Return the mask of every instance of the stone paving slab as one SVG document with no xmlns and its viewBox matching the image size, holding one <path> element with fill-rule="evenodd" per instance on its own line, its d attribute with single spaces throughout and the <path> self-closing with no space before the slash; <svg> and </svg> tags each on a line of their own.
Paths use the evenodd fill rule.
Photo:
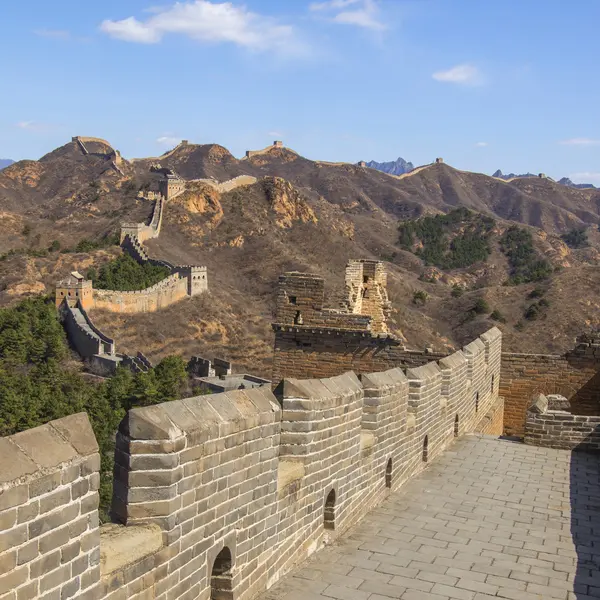
<svg viewBox="0 0 600 600">
<path fill-rule="evenodd" d="M 517 600 L 588 600 L 600 598 L 600 458 L 588 454 L 526 446 L 517 442 L 482 436 L 465 436 L 424 472 L 395 493 L 331 546 L 325 548 L 263 595 L 264 600 L 387 600 L 394 598 L 405 600 L 485 600 L 501 598 Z"/>
</svg>

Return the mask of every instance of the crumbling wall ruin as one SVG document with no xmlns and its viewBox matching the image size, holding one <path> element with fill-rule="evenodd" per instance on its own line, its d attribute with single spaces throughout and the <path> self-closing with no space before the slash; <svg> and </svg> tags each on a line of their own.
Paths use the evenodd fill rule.
<svg viewBox="0 0 600 600">
<path fill-rule="evenodd" d="M 377 261 L 350 261 L 346 270 L 346 283 L 347 299 L 341 310 L 324 308 L 324 279 L 308 273 L 290 272 L 280 276 L 274 325 L 275 343 L 272 380 L 276 382 L 286 377 L 329 377 L 351 370 L 361 373 L 380 371 L 395 367 L 419 366 L 446 355 L 405 349 L 399 338 L 389 333 L 386 320 L 390 307 L 386 289 L 387 280 L 384 263 Z"/>
</svg>

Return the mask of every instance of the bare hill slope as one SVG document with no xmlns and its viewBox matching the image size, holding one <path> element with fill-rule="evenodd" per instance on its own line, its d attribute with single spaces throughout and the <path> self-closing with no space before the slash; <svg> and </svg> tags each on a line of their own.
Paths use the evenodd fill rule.
<svg viewBox="0 0 600 600">
<path fill-rule="evenodd" d="M 545 179 L 522 179 L 506 182 L 484 175 L 459 171 L 445 164 L 428 165 L 400 178 L 356 165 L 311 161 L 286 148 L 273 148 L 250 158 L 238 159 L 219 145 L 181 145 L 160 158 L 121 161 L 119 173 L 101 151 L 86 156 L 73 141 L 36 161 L 21 161 L 0 172 L 0 253 L 13 251 L 0 259 L 0 304 L 32 293 L 51 292 L 53 283 L 74 267 L 84 271 L 118 254 L 118 247 L 107 247 L 89 252 L 69 253 L 44 251 L 53 240 L 70 249 L 83 239 L 98 240 L 117 231 L 121 222 L 148 220 L 153 203 L 137 198 L 138 189 L 157 185 L 149 166 L 158 162 L 188 180 L 213 178 L 221 182 L 245 174 L 258 178 L 257 183 L 222 193 L 202 182 L 188 183 L 187 191 L 167 205 L 161 237 L 146 243 L 150 254 L 181 264 L 206 264 L 209 270 L 210 297 L 189 299 L 160 313 L 127 317 L 94 311 L 94 321 L 118 340 L 120 350 L 145 348 L 153 359 L 167 353 L 223 355 L 247 369 L 268 374 L 275 286 L 280 273 L 293 268 L 325 276 L 331 307 L 342 299 L 344 265 L 349 258 L 373 258 L 387 261 L 395 331 L 412 347 L 454 348 L 489 327 L 492 310 L 500 312 L 508 349 L 528 351 L 556 351 L 568 348 L 578 330 L 598 323 L 598 279 L 595 274 L 600 245 L 600 190 L 573 189 Z M 496 219 L 488 261 L 443 273 L 433 273 L 418 256 L 399 247 L 398 221 L 449 211 L 461 205 Z M 537 284 L 504 286 L 510 268 L 498 245 L 501 234 L 514 222 L 531 229 L 536 248 L 557 270 L 541 287 L 548 304 L 534 322 L 523 317 L 532 301 L 528 296 Z M 557 237 L 572 227 L 589 226 L 590 246 L 572 251 Z M 481 297 L 488 303 L 490 310 L 468 320 L 463 317 Z M 424 305 L 413 303 L 416 290 L 428 293 Z M 457 284 L 466 291 L 459 296 L 453 293 Z"/>
</svg>

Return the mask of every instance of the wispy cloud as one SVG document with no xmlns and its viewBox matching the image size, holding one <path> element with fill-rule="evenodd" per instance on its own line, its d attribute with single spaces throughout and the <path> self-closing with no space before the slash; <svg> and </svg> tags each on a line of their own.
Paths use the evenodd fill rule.
<svg viewBox="0 0 600 600">
<path fill-rule="evenodd" d="M 177 145 L 181 142 L 181 139 L 175 136 L 169 135 L 165 135 L 157 138 L 156 141 L 159 145 L 169 147 L 173 147 Z"/>
<path fill-rule="evenodd" d="M 309 10 L 314 11 L 343 9 L 349 6 L 358 4 L 363 2 L 363 0 L 329 0 L 321 2 L 314 2 L 309 5 Z"/>
<path fill-rule="evenodd" d="M 41 37 L 58 40 L 67 40 L 71 39 L 71 34 L 69 31 L 65 30 L 43 29 L 38 30 L 34 30 L 33 33 L 38 36 Z"/>
<path fill-rule="evenodd" d="M 133 16 L 120 20 L 106 20 L 101 23 L 100 30 L 113 38 L 135 43 L 154 44 L 161 42 L 164 37 L 169 34 L 186 36 L 201 43 L 231 43 L 241 47 L 255 51 L 277 51 L 282 54 L 300 54 L 306 50 L 298 39 L 292 26 L 283 24 L 270 17 L 251 12 L 245 6 L 236 6 L 231 2 L 214 3 L 208 0 L 194 0 L 175 3 L 167 7 L 158 7 L 145 19 L 139 20 Z"/>
<path fill-rule="evenodd" d="M 333 22 L 341 24 L 356 26 L 377 31 L 381 31 L 386 29 L 386 25 L 379 19 L 379 6 L 377 0 L 330 0 L 322 2 L 314 2 L 308 7 L 313 12 L 337 12 L 329 18 Z"/>
<path fill-rule="evenodd" d="M 16 123 L 15 125 L 17 128 L 31 132 L 40 132 L 48 130 L 50 126 L 46 124 L 37 122 L 32 120 L 28 120 L 22 121 Z"/>
<path fill-rule="evenodd" d="M 284 137 L 284 133 L 280 131 L 274 131 L 276 130 L 272 131 L 269 131 L 268 134 L 269 136 L 274 138 L 275 139 L 281 139 Z"/>
<path fill-rule="evenodd" d="M 433 79 L 440 82 L 451 83 L 465 85 L 477 85 L 482 83 L 483 79 L 481 72 L 477 67 L 467 64 L 462 64 L 453 67 L 447 70 L 434 72 L 432 75 Z"/>
<path fill-rule="evenodd" d="M 600 140 L 596 139 L 586 138 L 573 138 L 565 140 L 558 142 L 562 145 L 579 146 L 589 146 L 600 145 Z"/>
<path fill-rule="evenodd" d="M 480 141 L 475 143 L 475 146 L 481 148 L 489 146 L 489 143 L 484 141 Z"/>
<path fill-rule="evenodd" d="M 576 183 L 600 183 L 600 172 L 580 172 L 578 173 L 574 173 L 568 176 L 570 179 Z"/>
</svg>

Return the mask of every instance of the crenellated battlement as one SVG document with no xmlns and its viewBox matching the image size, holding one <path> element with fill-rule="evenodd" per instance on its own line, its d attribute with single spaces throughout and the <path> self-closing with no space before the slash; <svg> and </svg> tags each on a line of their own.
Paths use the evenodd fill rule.
<svg viewBox="0 0 600 600">
<path fill-rule="evenodd" d="M 197 397 L 131 410 L 121 424 L 116 439 L 113 517 L 122 524 L 98 528 L 99 456 L 86 415 L 75 415 L 1 441 L 6 468 L 0 481 L 0 521 L 17 510 L 27 521 L 20 536 L 7 537 L 5 550 L 23 555 L 21 563 L 0 576 L 0 586 L 7 578 L 18 597 L 26 586 L 73 598 L 101 600 L 113 598 L 115 587 L 127 599 L 209 597 L 248 600 L 258 597 L 296 565 L 333 540 L 452 445 L 454 438 L 469 432 L 501 433 L 501 425 L 489 415 L 501 414 L 502 399 L 498 395 L 502 334 L 495 328 L 464 349 L 440 361 L 405 370 L 398 368 L 358 376 L 351 372 L 324 379 L 285 379 L 273 392 L 263 388 Z M 85 575 L 73 567 L 54 572 L 51 579 L 43 566 L 56 548 L 69 549 L 69 564 L 85 565 Z M 39 549 L 35 554 L 22 551 L 32 545 Z M 32 509 L 44 506 L 44 516 Z"/>
</svg>

